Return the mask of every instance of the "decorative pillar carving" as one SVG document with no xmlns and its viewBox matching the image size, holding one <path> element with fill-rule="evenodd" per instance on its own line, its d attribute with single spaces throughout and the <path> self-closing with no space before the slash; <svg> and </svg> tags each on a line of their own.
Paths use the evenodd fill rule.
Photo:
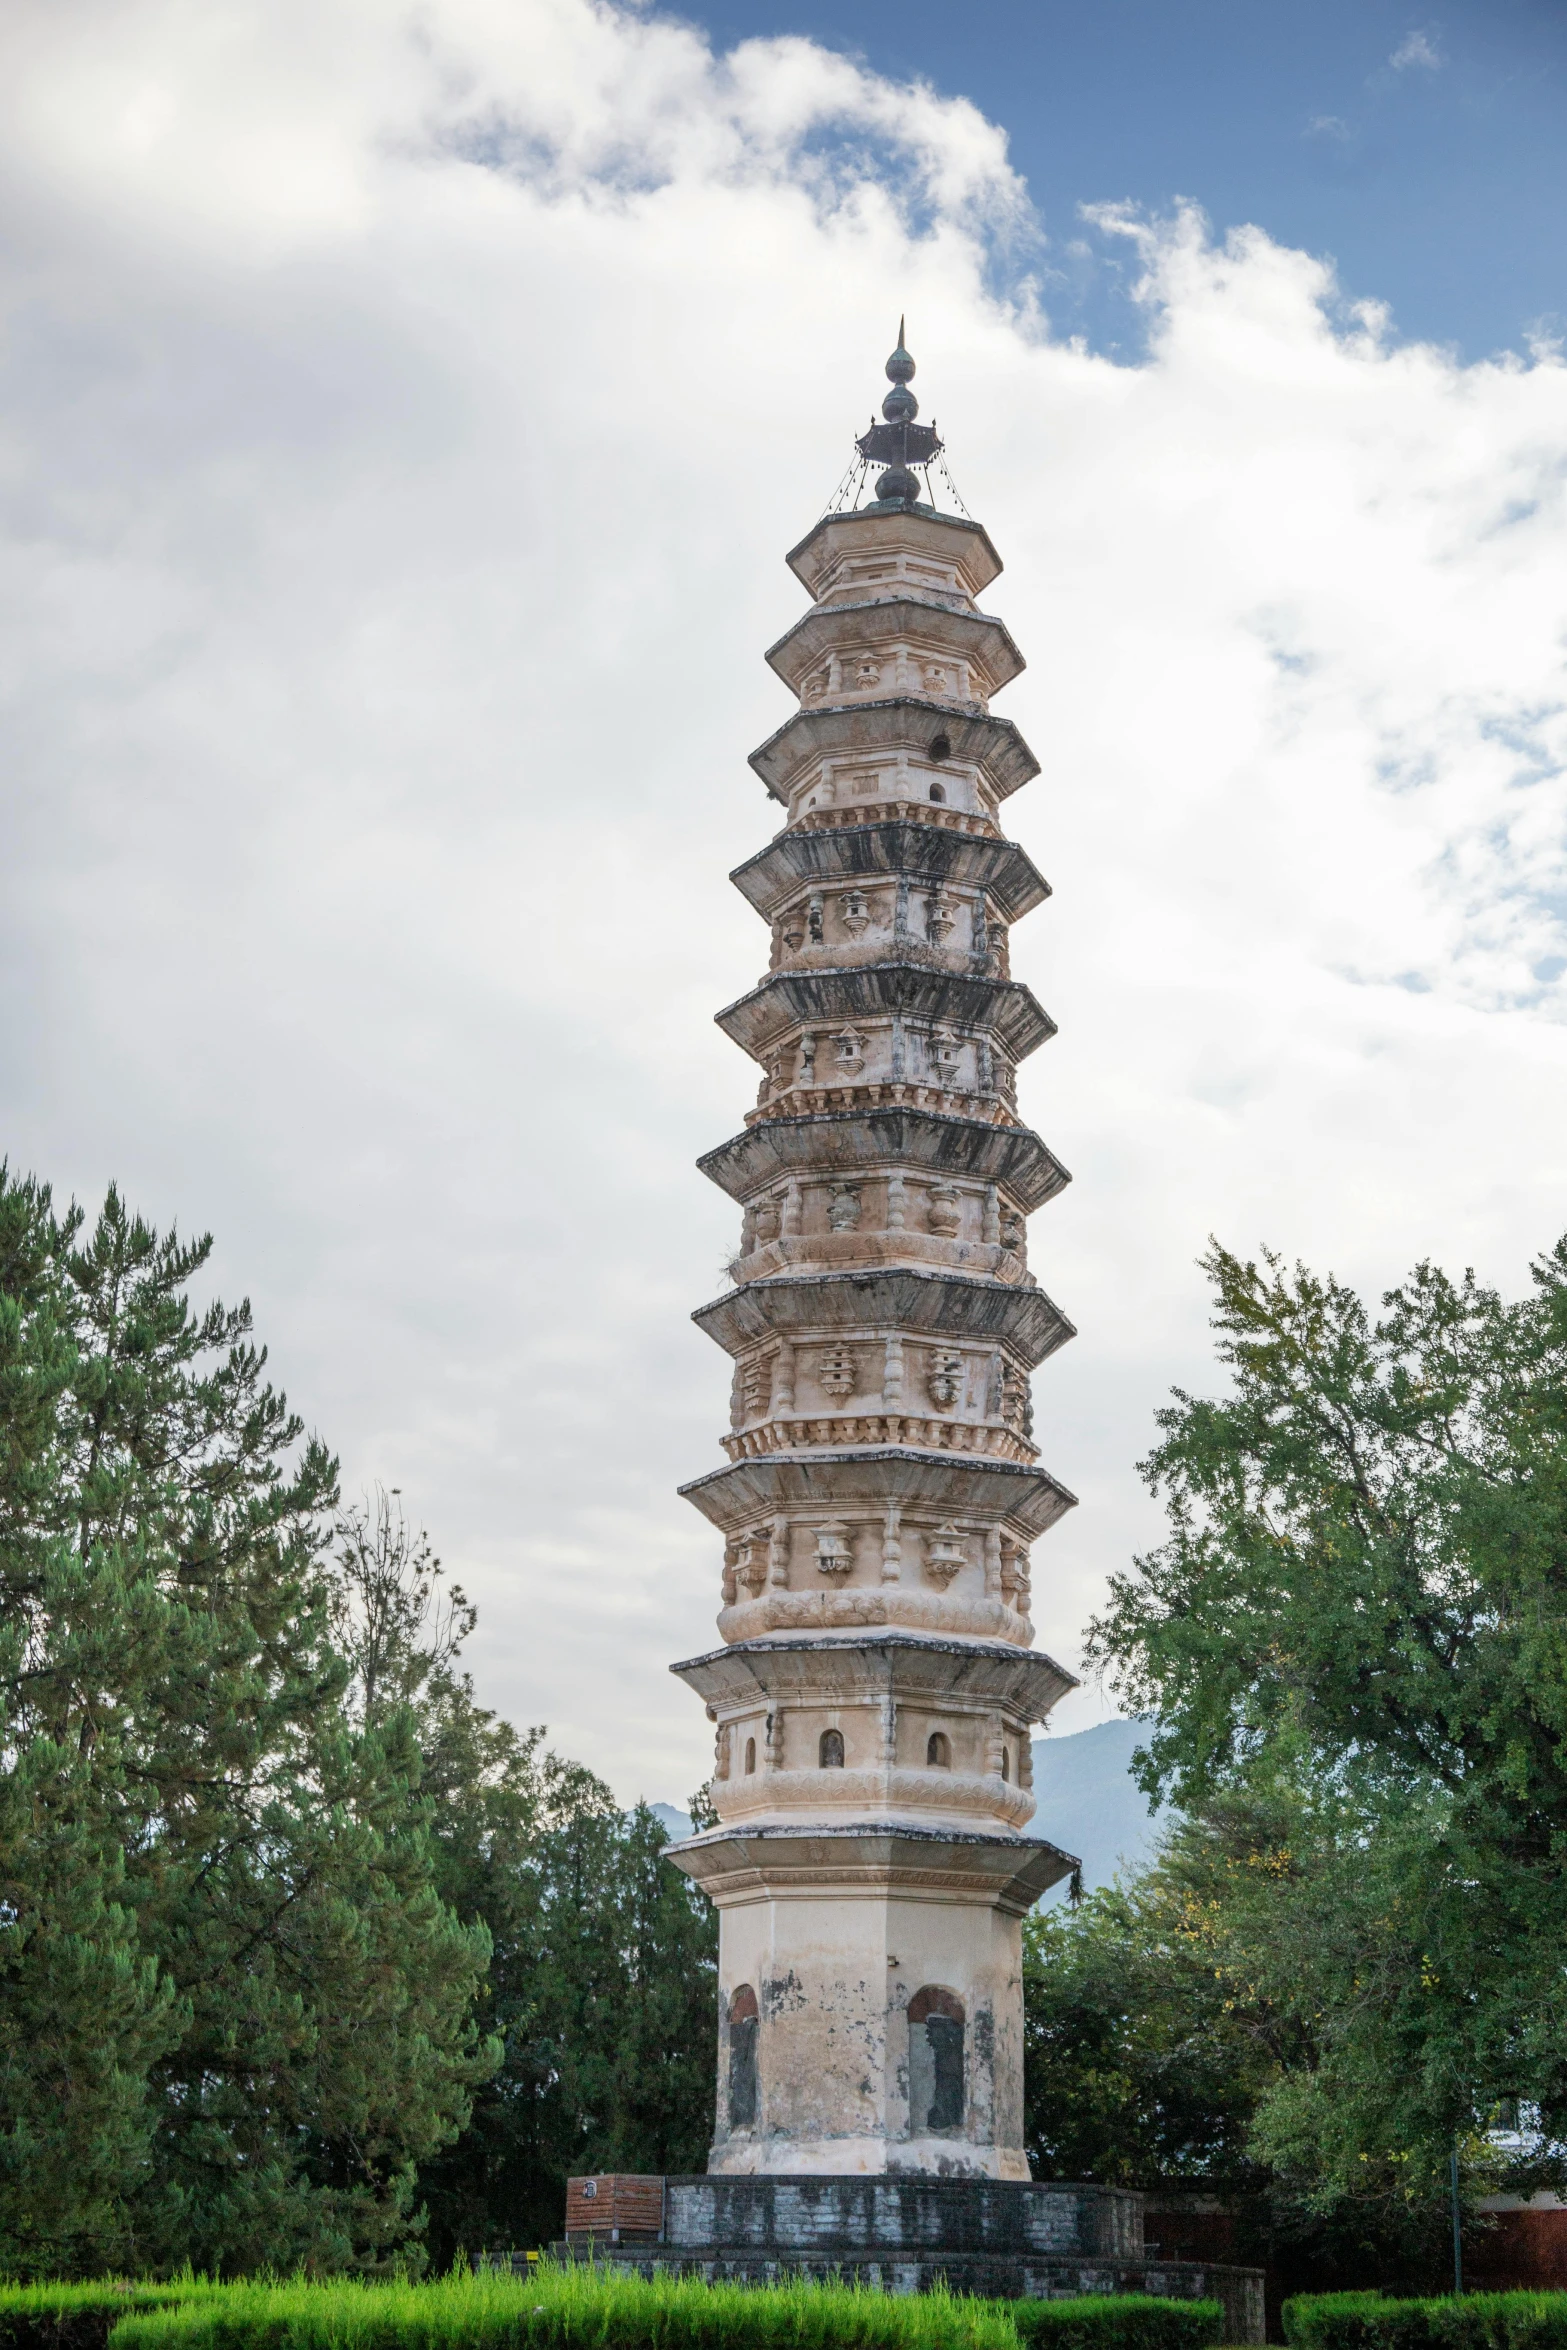
<svg viewBox="0 0 1567 2350">
<path fill-rule="evenodd" d="M 884 1584 L 897 1583 L 902 1576 L 901 1514 L 897 1503 L 889 1503 L 886 1510 L 883 1529 L 881 1579 Z"/>
<path fill-rule="evenodd" d="M 795 1409 L 796 1352 L 792 1343 L 786 1340 L 780 1342 L 774 1361 L 773 1376 L 772 1408 L 775 1416 L 782 1417 L 792 1415 Z"/>
</svg>

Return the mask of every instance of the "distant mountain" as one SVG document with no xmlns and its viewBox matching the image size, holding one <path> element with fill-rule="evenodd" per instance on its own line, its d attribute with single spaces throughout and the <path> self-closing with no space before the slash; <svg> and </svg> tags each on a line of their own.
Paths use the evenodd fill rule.
<svg viewBox="0 0 1567 2350">
<path fill-rule="evenodd" d="M 1149 1860 L 1157 1842 L 1163 1813 L 1150 1817 L 1146 1799 L 1130 1776 L 1131 1755 L 1143 1732 L 1135 1720 L 1115 1719 L 1076 1733 L 1037 1739 L 1033 1746 L 1036 1813 L 1026 1832 L 1043 1837 L 1082 1859 L 1084 1887 L 1094 1889 Z M 675 1841 L 692 1834 L 689 1814 L 661 1801 L 648 1806 Z M 1064 1898 L 1065 1885 L 1047 1899 Z"/>
<path fill-rule="evenodd" d="M 1130 1775 L 1131 1755 L 1145 1733 L 1137 1720 L 1114 1719 L 1080 1732 L 1036 1739 L 1033 1744 L 1035 1814 L 1025 1833 L 1041 1836 L 1082 1859 L 1084 1887 L 1092 1890 L 1145 1863 L 1152 1856 L 1166 1812 L 1150 1815 L 1147 1800 Z M 1064 1888 L 1046 1898 L 1064 1898 Z"/>
</svg>

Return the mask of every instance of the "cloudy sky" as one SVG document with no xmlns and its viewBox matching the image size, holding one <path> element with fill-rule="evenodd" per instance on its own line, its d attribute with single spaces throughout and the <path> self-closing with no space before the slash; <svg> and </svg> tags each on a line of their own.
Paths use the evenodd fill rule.
<svg viewBox="0 0 1567 2350">
<path fill-rule="evenodd" d="M 1559 13 L 1505 5 L 1428 22 L 1399 9 L 1191 7 L 1166 71 L 1231 93 L 1136 146 L 1159 66 L 1133 37 L 1154 11 L 994 5 L 969 57 L 946 9 L 741 5 L 703 25 L 602 0 L 13 0 L 0 19 L 1 923 L 4 1153 L 91 1202 L 114 1177 L 156 1221 L 216 1232 L 219 1287 L 249 1297 L 289 1395 L 341 1453 L 348 1490 L 393 1483 L 483 1607 L 473 1662 L 484 1694 L 636 1794 L 681 1800 L 706 1772 L 708 1728 L 665 1664 L 712 1643 L 718 1549 L 673 1487 L 717 1463 L 728 1366 L 686 1317 L 719 1288 L 735 1217 L 691 1162 L 741 1123 L 755 1073 L 710 1022 L 764 964 L 766 934 L 724 878 L 774 827 L 746 756 L 790 706 L 760 656 L 801 607 L 781 558 L 829 498 L 902 311 L 960 488 L 1008 564 L 991 595 L 1031 663 L 1003 701 L 1044 762 L 1011 822 L 1057 890 L 1013 950 L 1062 1032 L 1025 1070 L 1022 1105 L 1077 1178 L 1035 1225 L 1034 1262 L 1082 1334 L 1035 1382 L 1045 1460 L 1083 1499 L 1035 1558 L 1040 1640 L 1070 1663 L 1106 1573 L 1155 1530 L 1133 1470 L 1168 1385 L 1208 1376 L 1202 1242 L 1276 1246 L 1376 1289 L 1426 1253 L 1514 1287 L 1567 1221 L 1567 393 L 1558 238 L 1538 212 L 1566 153 Z M 1268 18 L 1292 38 L 1253 55 L 1225 27 Z M 1087 1689 L 1058 1718 L 1081 1727 L 1114 1703 Z M 1082 31 L 1114 16 L 1124 53 Z"/>
</svg>

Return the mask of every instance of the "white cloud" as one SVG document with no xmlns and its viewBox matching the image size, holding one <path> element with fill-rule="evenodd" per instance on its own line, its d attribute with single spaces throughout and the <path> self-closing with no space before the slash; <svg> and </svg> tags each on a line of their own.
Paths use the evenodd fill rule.
<svg viewBox="0 0 1567 2350">
<path fill-rule="evenodd" d="M 1328 270 L 1251 229 L 1215 244 L 1200 220 L 1097 216 L 1140 266 L 1152 341 L 1136 366 L 1051 342 L 1026 302 L 993 291 L 1031 226 L 999 134 L 970 107 L 891 85 L 800 40 L 751 45 L 716 63 L 693 33 L 585 0 L 436 0 L 416 16 L 353 0 L 251 10 L 152 0 L 61 13 L 34 0 L 0 24 L 0 175 L 10 225 L 0 468 L 6 1150 L 88 1196 L 117 1174 L 147 1213 L 217 1229 L 222 1284 L 251 1291 L 280 1376 L 360 1481 L 396 1480 L 485 1608 L 477 1665 L 488 1692 L 635 1791 L 680 1799 L 706 1767 L 701 1712 L 662 1667 L 712 1640 L 716 1555 L 673 1485 L 717 1462 L 727 1365 L 685 1319 L 719 1284 L 732 1213 L 690 1161 L 739 1125 L 755 1076 L 710 1023 L 762 966 L 763 934 L 723 876 L 773 828 L 744 756 L 788 706 L 760 655 L 799 607 L 780 557 L 816 516 L 868 407 L 901 308 L 962 489 L 1009 562 L 993 597 L 1033 664 L 1006 701 L 1046 764 L 1014 821 L 1058 892 L 1013 943 L 1062 1032 L 1025 1074 L 1024 1106 L 1078 1176 L 1036 1226 L 1035 1261 L 1084 1334 L 1036 1383 L 1045 1456 L 1086 1504 L 1039 1553 L 1041 1639 L 1069 1653 L 1105 1573 L 1151 1525 L 1130 1468 L 1169 1380 L 1204 1378 L 1204 1307 L 1190 1263 L 1207 1233 L 1276 1244 L 1376 1286 L 1426 1250 L 1514 1282 L 1567 1215 L 1566 373 L 1555 354 L 1474 366 L 1393 342 L 1374 308 L 1343 321 Z"/>
<path fill-rule="evenodd" d="M 1388 63 L 1396 71 L 1402 71 L 1414 66 L 1436 71 L 1446 62 L 1429 30 L 1415 27 L 1405 37 L 1389 57 Z"/>
</svg>

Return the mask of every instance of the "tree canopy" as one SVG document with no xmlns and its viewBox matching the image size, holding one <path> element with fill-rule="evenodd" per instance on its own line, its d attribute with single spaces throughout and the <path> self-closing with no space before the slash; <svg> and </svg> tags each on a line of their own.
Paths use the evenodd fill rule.
<svg viewBox="0 0 1567 2350">
<path fill-rule="evenodd" d="M 601 1783 L 480 1707 L 457 1659 L 475 1616 L 388 1497 L 344 1513 L 335 1462 L 269 1381 L 247 1305 L 192 1304 L 211 1244 L 158 1235 L 111 1192 L 90 1231 L 77 1208 L 58 1216 L 44 1186 L 0 1174 L 0 2268 L 20 2275 L 138 2269 L 349 2268 L 538 2240 L 556 2226 L 566 2169 L 591 2160 L 653 2168 L 706 2147 L 714 2014 L 711 1918 L 659 1856 L 664 1833 L 645 1810 L 624 1819 Z"/>
<path fill-rule="evenodd" d="M 1562 1961 L 1567 1922 L 1567 1241 L 1535 1265 L 1530 1293 L 1517 1302 L 1423 1263 L 1371 1313 L 1349 1288 L 1268 1256 L 1248 1263 L 1215 1246 L 1206 1259 L 1229 1394 L 1212 1400 L 1177 1391 L 1143 1472 L 1168 1511 L 1167 1540 L 1115 1580 L 1091 1649 L 1152 1728 L 1139 1762 L 1145 1787 L 1169 1793 L 1190 1823 L 1157 1886 L 1132 1902 L 1166 1904 L 1176 1859 L 1190 1871 L 1205 1836 L 1209 1956 L 1225 2019 L 1270 2017 L 1267 2065 L 1247 2063 L 1245 2152 L 1319 2214 L 1353 2207 L 1417 2234 L 1435 2223 L 1455 2142 L 1478 2183 L 1505 2163 L 1495 2125 L 1521 2122 L 1511 2158 L 1516 2176 L 1556 2182 L 1567 2125 L 1567 2039 Z"/>
</svg>

